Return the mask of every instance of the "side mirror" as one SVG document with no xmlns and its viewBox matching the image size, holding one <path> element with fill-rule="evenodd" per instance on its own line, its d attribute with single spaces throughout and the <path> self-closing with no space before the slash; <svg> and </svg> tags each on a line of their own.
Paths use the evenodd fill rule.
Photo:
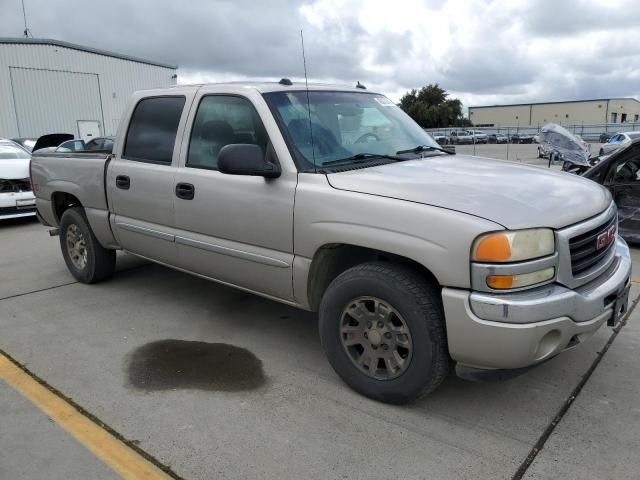
<svg viewBox="0 0 640 480">
<path fill-rule="evenodd" d="M 281 172 L 279 166 L 272 162 L 266 160 L 261 148 L 257 145 L 253 144 L 230 144 L 225 146 L 219 151 L 217 163 L 218 169 L 221 173 L 236 175 L 261 176 L 267 178 L 276 178 L 280 176 Z"/>
</svg>

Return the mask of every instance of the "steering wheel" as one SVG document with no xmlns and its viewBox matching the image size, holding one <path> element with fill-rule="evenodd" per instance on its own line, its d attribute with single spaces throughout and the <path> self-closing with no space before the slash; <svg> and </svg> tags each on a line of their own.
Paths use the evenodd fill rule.
<svg viewBox="0 0 640 480">
<path fill-rule="evenodd" d="M 373 137 L 376 141 L 380 141 L 380 138 L 375 134 L 371 132 L 367 132 L 359 137 L 355 142 L 356 143 L 362 143 L 365 139 L 369 137 Z"/>
</svg>

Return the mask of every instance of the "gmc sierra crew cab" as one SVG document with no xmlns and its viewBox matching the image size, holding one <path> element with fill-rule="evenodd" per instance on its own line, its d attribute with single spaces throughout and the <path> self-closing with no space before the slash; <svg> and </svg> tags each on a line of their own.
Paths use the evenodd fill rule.
<svg viewBox="0 0 640 480">
<path fill-rule="evenodd" d="M 116 135 L 113 152 L 33 153 L 31 172 L 40 221 L 58 231 L 63 258 L 74 277 L 87 284 L 105 280 L 114 272 L 115 251 L 120 249 L 155 262 L 319 314 L 320 339 L 329 361 L 341 379 L 361 394 L 386 402 L 405 403 L 434 390 L 453 368 L 462 377 L 504 376 L 519 373 L 583 342 L 605 323 L 614 324 L 626 310 L 631 267 L 628 247 L 617 234 L 617 212 L 609 191 L 591 181 L 562 172 L 446 152 L 387 97 L 363 89 L 297 84 L 285 79 L 276 83 L 237 83 L 182 86 L 134 93 Z"/>
</svg>

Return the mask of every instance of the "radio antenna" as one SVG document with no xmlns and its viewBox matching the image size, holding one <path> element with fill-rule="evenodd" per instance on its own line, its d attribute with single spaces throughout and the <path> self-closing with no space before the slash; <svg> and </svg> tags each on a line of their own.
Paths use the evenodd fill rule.
<svg viewBox="0 0 640 480">
<path fill-rule="evenodd" d="M 305 86 L 307 103 L 308 117 L 310 135 L 312 150 L 312 155 L 314 167 L 317 169 L 315 158 L 315 149 L 313 135 L 311 115 L 310 107 L 310 103 L 306 62 L 305 49 L 304 44 L 303 29 L 300 30 L 302 52 L 304 72 L 305 78 Z"/>
<path fill-rule="evenodd" d="M 23 0 L 20 2 L 22 3 L 22 7 L 24 24 L 24 29 L 23 34 L 25 38 L 29 38 L 29 36 L 33 37 L 33 35 L 29 29 L 28 27 L 25 6 L 25 1 Z"/>
</svg>

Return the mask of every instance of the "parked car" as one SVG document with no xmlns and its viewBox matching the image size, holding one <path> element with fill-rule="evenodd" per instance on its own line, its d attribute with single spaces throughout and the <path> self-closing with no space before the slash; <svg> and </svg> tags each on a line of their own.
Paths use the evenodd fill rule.
<svg viewBox="0 0 640 480">
<path fill-rule="evenodd" d="M 640 132 L 633 131 L 631 132 L 624 132 L 613 135 L 605 144 L 601 145 L 599 152 L 599 156 L 609 155 L 619 149 L 627 145 L 637 138 L 640 138 Z"/>
<path fill-rule="evenodd" d="M 517 134 L 512 134 L 510 138 L 510 143 L 519 144 L 529 144 L 533 143 L 533 135 L 529 134 L 525 134 L 515 133 Z"/>
<path fill-rule="evenodd" d="M 71 152 L 78 152 L 85 151 L 85 144 L 83 140 L 79 139 L 72 139 L 74 140 L 69 140 L 62 143 L 55 149 L 55 152 L 62 152 L 66 153 Z"/>
<path fill-rule="evenodd" d="M 474 142 L 477 143 L 487 144 L 488 142 L 488 136 L 485 132 L 475 130 L 471 130 L 470 132 L 474 137 Z"/>
<path fill-rule="evenodd" d="M 449 138 L 445 133 L 441 132 L 429 132 L 429 133 L 434 140 L 440 145 L 448 145 L 449 143 Z"/>
<path fill-rule="evenodd" d="M 31 138 L 13 138 L 10 140 L 18 144 L 30 152 L 32 151 L 37 139 Z"/>
<path fill-rule="evenodd" d="M 466 130 L 461 130 L 455 131 L 455 130 L 451 132 L 449 142 L 451 144 L 474 144 L 474 137 L 473 133 Z"/>
<path fill-rule="evenodd" d="M 508 143 L 508 138 L 506 135 L 498 133 L 493 133 L 495 134 L 489 134 L 487 137 L 487 142 L 491 144 L 504 144 Z"/>
<path fill-rule="evenodd" d="M 111 152 L 113 148 L 114 140 L 114 136 L 108 136 L 106 137 L 97 137 L 92 139 L 85 143 L 84 147 L 85 151 L 104 151 Z"/>
<path fill-rule="evenodd" d="M 29 174 L 30 153 L 13 141 L 0 139 L 0 220 L 30 216 L 34 216 L 36 212 L 35 199 L 32 189 Z"/>
<path fill-rule="evenodd" d="M 599 143 L 607 143 L 609 140 L 614 134 L 604 132 L 600 134 L 599 139 Z"/>
<path fill-rule="evenodd" d="M 544 142 L 538 143 L 537 150 L 538 158 L 549 158 L 550 154 L 555 150 L 550 144 Z M 585 152 L 589 153 L 591 149 L 591 144 L 587 143 L 580 135 L 574 135 L 582 146 Z M 561 161 L 563 156 L 560 154 L 556 160 Z"/>
<path fill-rule="evenodd" d="M 631 262 L 627 244 L 615 234 L 616 208 L 607 189 L 579 176 L 485 158 L 448 154 L 390 100 L 379 94 L 358 89 L 283 83 L 221 84 L 176 87 L 135 93 L 125 110 L 112 155 L 82 152 L 33 154 L 32 173 L 41 221 L 59 234 L 62 255 L 71 274 L 82 283 L 95 283 L 113 275 L 117 249 L 319 314 L 320 341 L 333 368 L 354 390 L 380 401 L 403 403 L 433 391 L 446 377 L 454 361 L 457 374 L 465 378 L 507 377 L 578 345 L 606 323 L 616 324 L 627 305 Z"/>
<path fill-rule="evenodd" d="M 640 219 L 637 214 L 640 203 L 640 138 L 636 137 L 590 169 L 585 172 L 583 176 L 599 183 L 609 189 L 618 208 L 618 226 L 620 235 L 628 241 L 636 244 L 640 244 Z"/>
</svg>

